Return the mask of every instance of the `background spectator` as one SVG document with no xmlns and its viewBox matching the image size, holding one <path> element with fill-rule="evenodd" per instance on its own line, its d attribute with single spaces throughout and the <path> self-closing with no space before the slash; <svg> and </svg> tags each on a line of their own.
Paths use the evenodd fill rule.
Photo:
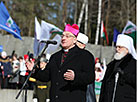
<svg viewBox="0 0 138 102">
<path fill-rule="evenodd" d="M 2 74 L 2 79 L 1 88 L 9 88 L 9 82 L 8 84 L 9 80 L 10 76 L 11 76 L 12 68 L 11 64 L 8 58 L 7 59 L 7 54 L 4 50 L 1 54 L 1 59 L 0 59 Z"/>
</svg>

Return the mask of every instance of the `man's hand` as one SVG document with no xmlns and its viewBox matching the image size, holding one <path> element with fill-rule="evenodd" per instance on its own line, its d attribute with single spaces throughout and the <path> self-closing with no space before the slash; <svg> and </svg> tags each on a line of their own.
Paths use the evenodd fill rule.
<svg viewBox="0 0 138 102">
<path fill-rule="evenodd" d="M 1 67 L 2 71 L 4 68 L 2 65 Z"/>
<path fill-rule="evenodd" d="M 26 64 L 27 69 L 31 71 L 33 69 L 34 65 L 34 61 L 30 60 L 32 61 L 28 61 L 24 64 Z"/>
<path fill-rule="evenodd" d="M 75 74 L 73 70 L 67 70 L 66 74 L 65 72 L 64 75 L 64 79 L 67 80 L 72 80 L 70 81 L 74 80 L 75 76 Z"/>
<path fill-rule="evenodd" d="M 12 76 L 10 75 L 7 76 L 8 78 Z"/>
<path fill-rule="evenodd" d="M 119 66 L 115 71 L 116 74 L 117 72 L 121 75 L 124 75 L 124 72 Z"/>
</svg>

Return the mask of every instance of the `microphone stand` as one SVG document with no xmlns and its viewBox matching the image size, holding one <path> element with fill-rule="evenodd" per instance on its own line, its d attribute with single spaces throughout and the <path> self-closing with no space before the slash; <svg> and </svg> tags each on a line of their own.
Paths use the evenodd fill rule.
<svg viewBox="0 0 138 102">
<path fill-rule="evenodd" d="M 24 88 L 24 86 L 25 88 L 25 102 L 27 102 L 27 87 L 25 87 L 26 86 L 29 79 L 34 70 L 38 64 L 42 55 L 45 51 L 48 46 L 47 42 L 41 53 L 39 54 L 37 59 L 32 70 L 31 70 L 29 74 L 22 87 L 18 93 L 16 97 L 17 100 L 19 96 Z"/>
<path fill-rule="evenodd" d="M 114 102 L 116 90 L 118 80 L 119 76 L 119 72 L 117 72 L 115 76 L 115 84 L 113 93 L 112 102 Z"/>
</svg>

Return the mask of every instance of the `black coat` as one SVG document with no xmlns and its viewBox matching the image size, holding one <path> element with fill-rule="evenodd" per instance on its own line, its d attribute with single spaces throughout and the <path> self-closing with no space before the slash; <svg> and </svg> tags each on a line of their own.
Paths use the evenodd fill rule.
<svg viewBox="0 0 138 102">
<path fill-rule="evenodd" d="M 113 93 L 115 82 L 115 75 L 117 71 L 122 72 L 120 73 L 119 74 L 119 78 L 117 83 L 116 92 L 114 100 L 114 102 L 136 102 L 136 60 L 132 57 L 133 56 L 129 54 L 127 55 L 123 58 L 122 59 L 117 61 L 118 60 L 113 60 L 107 67 L 107 72 L 106 70 L 105 76 L 103 80 L 101 91 L 100 97 L 100 101 L 98 102 L 112 102 Z"/>
<path fill-rule="evenodd" d="M 58 52 L 52 55 L 48 64 L 47 65 L 46 69 L 43 71 L 36 71 L 35 76 L 38 79 L 42 81 L 51 81 L 50 96 L 50 102 L 86 102 L 86 93 L 87 85 L 94 82 L 95 78 L 94 63 L 94 59 L 93 55 L 89 52 L 88 51 L 79 49 L 76 45 L 74 48 L 70 49 L 68 54 L 63 64 L 61 66 L 61 60 L 63 52 L 63 50 L 61 50 Z M 69 81 L 65 80 L 63 76 L 64 74 L 69 68 L 75 72 L 75 77 L 74 81 Z"/>
</svg>

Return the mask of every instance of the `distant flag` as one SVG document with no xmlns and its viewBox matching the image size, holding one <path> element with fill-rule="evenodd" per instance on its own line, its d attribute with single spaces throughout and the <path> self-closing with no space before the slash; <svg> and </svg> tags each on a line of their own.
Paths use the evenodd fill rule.
<svg viewBox="0 0 138 102">
<path fill-rule="evenodd" d="M 109 42 L 108 35 L 104 26 L 104 24 L 102 20 L 101 23 L 101 37 L 105 40 L 106 40 L 108 46 Z"/>
<path fill-rule="evenodd" d="M 3 46 L 1 44 L 0 46 L 0 52 L 4 51 L 3 50 Z"/>
<path fill-rule="evenodd" d="M 55 45 L 50 44 L 47 50 L 47 53 L 51 53 L 52 51 L 52 53 L 56 51 L 56 50 L 59 46 L 61 42 L 61 36 L 57 34 L 56 34 L 52 40 L 57 41 L 57 44 Z"/>
<path fill-rule="evenodd" d="M 128 21 L 122 32 L 122 34 L 126 34 L 131 37 L 132 37 L 134 41 L 134 45 L 136 46 L 136 41 L 137 43 L 136 39 L 137 33 L 136 29 L 136 25 L 134 24 L 130 21 Z"/>
<path fill-rule="evenodd" d="M 62 30 L 55 26 L 55 25 L 48 23 L 43 20 L 41 22 L 41 35 L 40 39 L 43 40 L 49 40 L 54 33 L 57 34 L 62 34 Z"/>
<path fill-rule="evenodd" d="M 118 33 L 119 35 L 120 33 L 115 27 L 114 29 L 114 33 L 113 38 L 113 42 L 116 42 L 117 40 Z"/>
<path fill-rule="evenodd" d="M 34 42 L 34 55 L 35 57 L 38 56 L 39 52 L 43 49 L 39 47 L 41 46 L 40 43 L 41 30 L 41 26 L 37 19 L 37 17 L 35 17 L 35 29 Z"/>
<path fill-rule="evenodd" d="M 50 32 L 50 33 L 54 35 L 55 34 L 57 34 L 62 35 L 63 31 L 60 31 L 54 28 L 52 28 Z"/>
<path fill-rule="evenodd" d="M 51 53 L 55 51 L 59 46 L 61 41 L 61 36 L 59 35 L 61 35 L 63 31 L 54 25 L 46 22 L 42 20 L 41 23 L 41 36 L 40 40 L 45 40 L 45 41 L 49 40 L 53 40 L 57 41 L 57 44 L 55 45 L 50 44 L 47 49 L 47 53 Z"/>
<path fill-rule="evenodd" d="M 37 40 L 40 40 L 41 34 L 41 26 L 37 19 L 37 17 L 35 17 L 35 33 L 36 35 L 35 36 Z"/>
<path fill-rule="evenodd" d="M 20 29 L 19 28 L 13 20 L 9 14 L 4 4 L 3 3 L 2 1 L 0 4 L 0 28 L 14 35 L 15 38 L 20 38 L 18 39 L 22 40 L 20 33 Z"/>
<path fill-rule="evenodd" d="M 42 41 L 53 40 L 57 41 L 57 45 L 55 45 L 49 44 L 49 45 L 47 49 L 47 53 L 49 53 L 49 54 L 55 51 L 58 47 L 61 41 L 61 37 L 60 35 L 62 34 L 62 30 L 55 26 L 42 20 L 41 22 L 41 26 L 39 23 L 36 17 L 35 18 L 35 33 L 34 48 L 34 56 L 38 56 L 38 55 L 41 51 L 45 45 L 45 43 L 39 43 Z"/>
</svg>

